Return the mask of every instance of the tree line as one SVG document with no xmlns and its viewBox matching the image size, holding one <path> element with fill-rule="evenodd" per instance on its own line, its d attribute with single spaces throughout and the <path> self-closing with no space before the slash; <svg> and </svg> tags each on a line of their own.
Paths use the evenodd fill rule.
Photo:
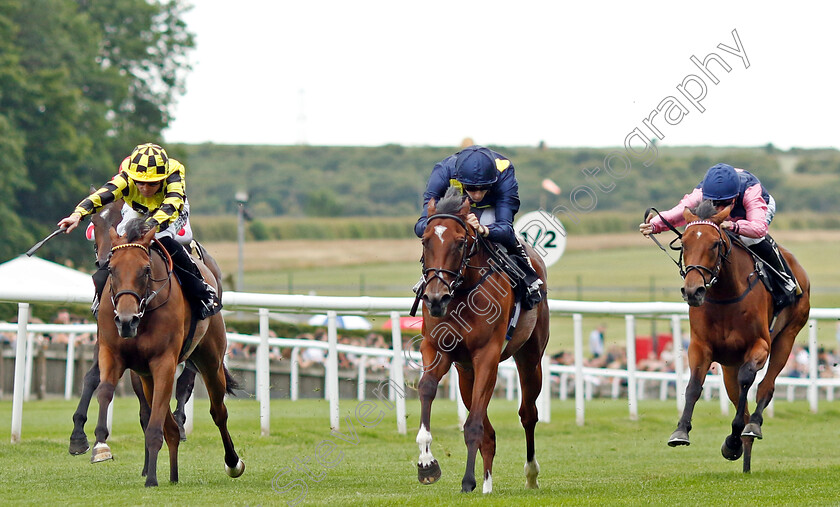
<svg viewBox="0 0 840 507">
<path fill-rule="evenodd" d="M 171 120 L 172 105 L 183 89 L 194 39 L 182 19 L 187 7 L 185 0 L 0 0 L 0 217 L 0 263 L 13 258 L 50 232 L 93 187 L 112 177 L 120 160 L 139 142 L 157 141 L 165 145 L 169 154 L 187 164 L 187 188 L 198 229 L 216 233 L 212 239 L 234 239 L 237 192 L 248 194 L 249 238 L 256 240 L 301 237 L 369 237 L 376 234 L 410 236 L 412 219 L 419 213 L 426 182 L 435 163 L 458 150 L 455 145 L 447 147 L 412 147 L 397 145 L 370 147 L 198 145 L 166 144 L 161 134 Z M 707 167 L 723 161 L 754 172 L 777 199 L 779 216 L 809 213 L 808 217 L 840 215 L 840 204 L 833 191 L 840 176 L 840 152 L 832 149 L 792 149 L 783 151 L 770 144 L 760 147 L 659 147 L 659 158 L 648 168 L 638 162 L 620 178 L 610 182 L 609 190 L 600 189 L 584 224 L 569 224 L 569 229 L 582 232 L 622 230 L 640 218 L 644 207 L 668 208 L 698 183 Z M 590 176 L 612 149 L 576 148 L 549 148 L 541 144 L 533 146 L 490 146 L 511 158 L 516 168 L 523 211 L 569 205 L 571 191 L 580 186 L 597 186 Z M 46 258 L 86 266 L 90 264 L 90 244 L 78 233 L 49 242 L 38 254 Z M 561 186 L 561 196 L 546 193 L 540 184 L 547 177 Z M 819 223 L 833 228 L 840 222 L 828 220 Z"/>
</svg>

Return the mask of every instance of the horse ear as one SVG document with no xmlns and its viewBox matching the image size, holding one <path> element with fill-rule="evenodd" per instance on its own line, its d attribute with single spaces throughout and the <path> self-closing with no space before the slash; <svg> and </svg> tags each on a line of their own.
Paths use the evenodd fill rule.
<svg viewBox="0 0 840 507">
<path fill-rule="evenodd" d="M 734 203 L 729 205 L 719 212 L 710 218 L 711 221 L 719 225 L 727 218 L 728 218 L 733 208 Z"/>
<path fill-rule="evenodd" d="M 470 210 L 470 200 L 465 198 L 462 203 L 459 212 L 459 214 L 465 216 L 469 214 Z"/>
<path fill-rule="evenodd" d="M 119 235 L 116 230 L 116 229 L 112 227 L 108 229 L 109 235 L 111 242 L 112 246 L 113 244 L 114 246 L 119 238 Z"/>
<path fill-rule="evenodd" d="M 699 220 L 699 218 L 693 213 L 691 211 L 688 207 L 686 207 L 683 212 L 683 216 L 686 223 L 694 222 L 695 221 Z"/>
<path fill-rule="evenodd" d="M 144 235 L 141 241 L 145 244 L 151 244 L 151 242 L 155 235 L 157 231 L 157 227 L 151 227 Z"/>
<path fill-rule="evenodd" d="M 428 216 L 430 216 L 436 214 L 436 204 L 437 200 L 436 199 L 432 199 L 428 202 L 427 215 Z"/>
</svg>

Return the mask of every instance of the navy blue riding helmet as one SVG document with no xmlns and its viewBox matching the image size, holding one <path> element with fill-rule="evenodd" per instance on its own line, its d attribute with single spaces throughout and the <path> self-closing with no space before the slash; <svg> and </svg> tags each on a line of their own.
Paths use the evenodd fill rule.
<svg viewBox="0 0 840 507">
<path fill-rule="evenodd" d="M 740 179 L 736 171 L 731 165 L 720 163 L 711 167 L 707 172 L 701 184 L 703 199 L 719 201 L 732 199 L 738 195 L 740 190 Z"/>
<path fill-rule="evenodd" d="M 486 148 L 479 146 L 470 146 L 457 154 L 455 164 L 455 178 L 463 185 L 467 187 L 488 187 L 498 181 L 500 173 L 497 168 L 495 158 L 491 152 Z"/>
</svg>

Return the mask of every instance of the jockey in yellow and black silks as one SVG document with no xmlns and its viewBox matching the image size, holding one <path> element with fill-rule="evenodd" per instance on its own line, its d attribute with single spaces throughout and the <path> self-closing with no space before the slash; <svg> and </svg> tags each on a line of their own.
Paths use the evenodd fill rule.
<svg viewBox="0 0 840 507">
<path fill-rule="evenodd" d="M 198 266 L 181 243 L 189 243 L 192 234 L 178 236 L 179 231 L 188 230 L 189 204 L 186 198 L 186 171 L 184 165 L 168 156 L 163 148 L 155 144 L 147 143 L 134 148 L 131 154 L 122 161 L 119 172 L 108 182 L 78 204 L 71 215 L 58 222 L 59 227 L 66 227 L 66 233 L 71 232 L 85 216 L 98 212 L 104 206 L 121 198 L 127 203 L 123 210 L 123 220 L 120 224 L 123 228 L 129 218 L 146 216 L 145 222 L 149 227 L 157 230 L 155 237 L 167 250 L 173 259 L 182 286 L 202 320 L 218 312 L 221 308 L 221 303 L 214 289 L 204 281 Z M 99 266 L 99 270 L 94 276 L 96 291 L 94 306 L 95 312 L 107 274 L 107 266 Z"/>
</svg>

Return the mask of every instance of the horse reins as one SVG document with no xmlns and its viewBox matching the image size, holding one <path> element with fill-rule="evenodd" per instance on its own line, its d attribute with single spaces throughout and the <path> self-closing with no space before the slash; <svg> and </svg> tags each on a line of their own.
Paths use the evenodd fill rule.
<svg viewBox="0 0 840 507">
<path fill-rule="evenodd" d="M 671 249 L 679 252 L 679 260 L 675 260 L 651 233 L 650 237 L 678 267 L 683 280 L 690 271 L 697 270 L 703 279 L 705 288 L 710 288 L 717 280 L 724 261 L 728 261 L 732 248 L 731 243 L 733 242 L 748 252 L 748 248 L 732 233 L 727 232 L 730 243 L 726 242 L 723 237 L 723 233 L 718 224 L 707 220 L 700 220 L 688 223 L 685 228 L 695 225 L 710 225 L 714 227 L 720 236 L 722 244 L 726 245 L 725 250 L 719 248 L 717 261 L 713 269 L 700 265 L 689 265 L 683 266 L 683 246 L 675 247 L 674 242 L 681 240 L 683 235 L 655 208 L 649 208 L 645 214 L 645 220 L 651 211 L 657 212 L 664 224 L 678 236 L 668 244 Z M 748 283 L 746 289 L 738 296 L 728 299 L 720 300 L 707 297 L 706 301 L 716 304 L 729 304 L 736 303 L 744 299 L 755 286 L 760 278 L 756 268 L 748 277 Z M 706 278 L 706 272 L 711 277 L 707 282 Z"/>
<path fill-rule="evenodd" d="M 156 279 L 151 276 L 151 252 L 149 248 L 142 244 L 138 243 L 127 243 L 115 246 L 111 248 L 111 256 L 117 250 L 125 248 L 134 247 L 142 249 L 149 257 L 149 271 L 143 276 L 146 280 L 145 287 L 145 293 L 142 297 L 136 292 L 132 290 L 123 290 L 113 293 L 113 284 L 111 287 L 111 301 L 116 313 L 116 302 L 118 298 L 124 295 L 130 295 L 137 299 L 139 308 L 139 318 L 142 318 L 150 303 L 170 282 L 173 269 L 173 261 L 168 251 L 156 240 L 152 240 L 159 244 L 158 252 L 166 262 L 166 266 L 167 274 L 166 278 Z M 150 282 L 165 282 L 157 290 L 151 291 L 150 286 Z M 168 298 L 155 307 L 147 311 L 153 311 L 167 303 L 168 299 Z"/>
</svg>

